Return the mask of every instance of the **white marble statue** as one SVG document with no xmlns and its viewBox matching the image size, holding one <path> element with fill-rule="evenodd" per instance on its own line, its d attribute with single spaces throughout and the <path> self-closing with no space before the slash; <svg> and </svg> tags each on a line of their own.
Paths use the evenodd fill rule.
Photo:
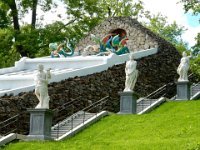
<svg viewBox="0 0 200 150">
<path fill-rule="evenodd" d="M 189 62 L 190 64 L 189 60 L 190 61 L 189 59 L 193 56 L 190 54 L 190 56 L 187 56 L 186 52 L 183 52 L 182 55 L 182 57 L 179 65 L 177 69 L 177 73 L 179 74 L 179 78 L 178 81 L 188 81 L 188 71 L 190 66 Z"/>
<path fill-rule="evenodd" d="M 35 77 L 35 94 L 39 101 L 38 105 L 34 108 L 38 109 L 36 108 L 42 108 L 49 109 L 49 101 L 50 99 L 48 93 L 48 81 L 51 77 L 50 69 L 49 69 L 46 71 L 44 71 L 44 66 L 40 64 L 38 66 L 38 71 Z"/>
<path fill-rule="evenodd" d="M 125 72 L 126 74 L 125 88 L 124 91 L 133 91 L 133 90 L 135 86 L 135 84 L 137 80 L 138 74 L 138 70 L 136 69 L 137 65 L 137 63 L 134 59 L 134 54 L 132 53 L 131 52 L 129 56 L 130 60 L 126 62 Z"/>
</svg>

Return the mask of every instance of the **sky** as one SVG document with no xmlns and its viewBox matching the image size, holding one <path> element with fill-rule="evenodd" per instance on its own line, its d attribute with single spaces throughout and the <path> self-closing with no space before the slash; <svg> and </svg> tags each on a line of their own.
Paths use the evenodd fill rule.
<svg viewBox="0 0 200 150">
<path fill-rule="evenodd" d="M 185 14 L 182 4 L 181 4 L 177 2 L 181 0 L 142 0 L 144 3 L 144 8 L 148 10 L 153 14 L 156 14 L 160 12 L 162 15 L 167 16 L 169 23 L 171 23 L 174 21 L 176 21 L 178 25 L 184 26 L 187 30 L 182 36 L 183 40 L 187 42 L 189 42 L 188 43 L 190 47 L 194 45 L 195 44 L 195 40 L 194 39 L 197 35 L 198 32 L 200 32 L 200 25 L 199 18 L 200 20 L 200 15 L 196 16 L 192 16 L 192 12 Z"/>
<path fill-rule="evenodd" d="M 197 16 L 192 16 L 192 12 L 185 14 L 182 4 L 181 4 L 177 2 L 181 0 L 141 0 L 143 1 L 145 10 L 151 11 L 149 12 L 152 14 L 156 14 L 160 12 L 162 15 L 167 17 L 170 24 L 171 23 L 175 20 L 178 25 L 184 26 L 187 30 L 182 36 L 183 40 L 189 44 L 189 47 L 193 46 L 195 44 L 195 40 L 194 39 L 197 35 L 198 32 L 200 32 L 200 24 L 199 20 L 200 18 L 200 14 Z M 60 3 L 58 8 L 56 9 L 51 10 L 51 11 L 44 14 L 38 9 L 38 14 L 43 14 L 45 24 L 51 23 L 55 21 L 62 21 L 67 22 L 67 15 L 65 14 L 66 10 L 61 3 Z M 30 20 L 30 16 L 26 16 L 25 20 Z M 60 18 L 59 19 L 58 14 L 62 14 L 62 18 Z M 57 0 L 53 0 L 55 1 Z"/>
</svg>

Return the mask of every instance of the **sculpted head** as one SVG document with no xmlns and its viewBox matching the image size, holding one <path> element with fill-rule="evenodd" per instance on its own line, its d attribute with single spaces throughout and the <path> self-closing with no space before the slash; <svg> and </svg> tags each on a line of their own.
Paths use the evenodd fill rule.
<svg viewBox="0 0 200 150">
<path fill-rule="evenodd" d="M 44 67 L 42 64 L 38 64 L 38 69 L 39 71 L 43 71 Z"/>
<path fill-rule="evenodd" d="M 50 50 L 56 50 L 58 46 L 57 43 L 50 43 L 49 46 Z"/>
<path fill-rule="evenodd" d="M 187 55 L 188 54 L 184 51 L 182 54 L 183 57 L 186 57 Z"/>
</svg>

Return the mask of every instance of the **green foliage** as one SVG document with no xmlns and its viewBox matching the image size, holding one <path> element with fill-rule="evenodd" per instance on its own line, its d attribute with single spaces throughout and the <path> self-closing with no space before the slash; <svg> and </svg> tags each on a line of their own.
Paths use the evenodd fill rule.
<svg viewBox="0 0 200 150">
<path fill-rule="evenodd" d="M 185 51 L 187 52 L 190 53 L 188 48 L 188 44 L 184 42 L 181 40 L 181 41 L 175 44 L 174 44 L 176 48 L 179 52 L 179 53 L 183 53 L 181 52 Z"/>
<path fill-rule="evenodd" d="M 199 57 L 194 58 L 196 59 L 191 60 L 191 66 L 190 67 L 193 73 L 195 73 L 199 78 L 200 80 L 200 55 L 197 56 Z"/>
<path fill-rule="evenodd" d="M 0 63 L 0 68 L 7 67 L 14 65 L 14 62 L 19 59 L 19 55 L 16 51 L 12 46 L 12 41 L 14 37 L 13 33 L 15 33 L 10 29 L 0 29 L 0 56 L 1 60 Z"/>
<path fill-rule="evenodd" d="M 32 30 L 32 27 L 29 25 L 25 26 L 24 25 L 21 29 L 20 35 L 19 33 L 17 37 L 17 39 L 19 40 L 15 41 L 14 46 L 16 47 L 20 45 L 23 45 L 23 50 L 20 51 L 23 52 L 23 51 L 27 53 L 27 56 L 31 58 L 34 57 L 38 50 L 38 39 L 37 41 L 39 33 L 38 30 Z"/>
<path fill-rule="evenodd" d="M 200 50 L 200 32 L 196 38 L 197 42 L 192 48 L 192 55 L 195 57 L 191 60 L 191 64 L 190 67 L 192 71 L 198 78 L 200 81 L 200 54 L 199 56 Z"/>
<path fill-rule="evenodd" d="M 200 1 L 198 0 L 182 0 L 179 2 L 182 2 L 184 6 L 185 11 L 188 12 L 190 10 L 192 10 L 194 15 L 198 15 L 196 14 L 200 13 Z"/>
<path fill-rule="evenodd" d="M 199 32 L 196 38 L 195 37 L 196 41 L 196 44 L 192 47 L 193 53 L 195 56 L 198 56 L 200 52 L 200 34 Z"/>
<path fill-rule="evenodd" d="M 193 15 L 197 15 L 200 14 L 200 1 L 198 0 L 182 0 L 179 2 L 183 3 L 185 12 L 187 12 L 192 11 L 193 13 Z M 200 51 L 200 34 L 199 32 L 196 38 L 195 37 L 196 41 L 196 44 L 192 47 L 193 51 L 193 53 L 196 57 L 199 53 Z"/>
<path fill-rule="evenodd" d="M 8 19 L 10 19 L 8 15 L 7 17 L 6 11 L 2 9 L 1 8 L 0 6 L 0 28 L 7 28 L 11 23 L 12 22 Z"/>
<path fill-rule="evenodd" d="M 100 6 L 103 12 L 104 16 L 110 17 L 119 16 L 130 16 L 136 18 L 143 13 L 143 9 L 144 10 L 142 1 L 138 0 L 140 1 L 135 2 L 132 0 L 100 0 Z"/>
<path fill-rule="evenodd" d="M 200 135 L 199 137 L 200 130 L 199 126 L 200 108 L 200 101 L 186 101 L 184 102 L 168 102 L 163 105 L 154 111 L 148 114 L 142 115 L 112 115 L 102 119 L 97 123 L 91 126 L 70 139 L 63 141 L 58 141 L 50 142 L 46 141 L 24 142 L 12 143 L 8 145 L 3 149 L 8 150 L 24 150 L 28 148 L 30 150 L 37 150 L 35 149 L 47 150 L 45 149 L 52 150 L 60 149 L 79 150 L 125 150 L 159 150 L 163 149 L 168 150 L 190 150 L 199 148 L 200 140 Z"/>
<path fill-rule="evenodd" d="M 152 31 L 156 33 L 160 36 L 167 40 L 168 41 L 175 45 L 177 45 L 177 48 L 186 49 L 187 45 L 187 44 L 183 42 L 181 36 L 186 30 L 183 26 L 179 26 L 175 21 L 171 24 L 168 23 L 167 18 L 159 13 L 157 15 L 153 15 L 153 16 L 150 15 L 146 18 L 148 18 L 149 22 L 146 22 L 144 25 Z"/>
</svg>

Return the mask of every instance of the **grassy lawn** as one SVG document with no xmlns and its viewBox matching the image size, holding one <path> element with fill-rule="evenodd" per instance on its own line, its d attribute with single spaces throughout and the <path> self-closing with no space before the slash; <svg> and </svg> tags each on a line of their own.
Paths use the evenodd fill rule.
<svg viewBox="0 0 200 150">
<path fill-rule="evenodd" d="M 168 102 L 164 104 L 160 107 L 148 114 L 142 115 L 112 115 L 108 117 L 103 118 L 102 120 L 86 129 L 86 130 L 67 140 L 59 142 L 24 142 L 12 143 L 4 147 L 3 149 L 8 150 L 60 150 L 68 149 L 71 150 L 144 150 L 200 150 L 200 101 L 187 101 L 185 102 Z"/>
</svg>

